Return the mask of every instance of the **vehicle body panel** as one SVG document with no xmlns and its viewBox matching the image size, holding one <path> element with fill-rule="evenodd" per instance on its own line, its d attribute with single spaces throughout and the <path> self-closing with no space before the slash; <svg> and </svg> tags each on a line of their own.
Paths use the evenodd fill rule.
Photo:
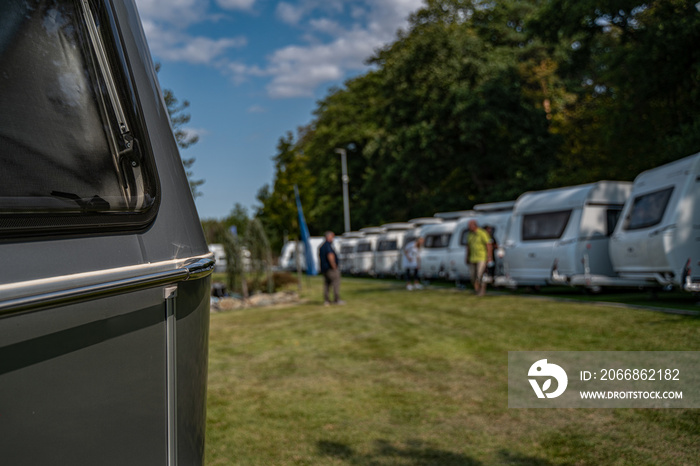
<svg viewBox="0 0 700 466">
<path fill-rule="evenodd" d="M 406 243 L 407 232 L 416 228 L 414 224 L 410 223 L 394 223 L 382 225 L 386 231 L 379 236 L 375 256 L 375 275 L 380 277 L 385 276 L 389 276 L 400 277 L 403 272 L 400 267 L 401 263 L 402 248 Z"/>
<path fill-rule="evenodd" d="M 700 282 L 700 154 L 696 154 L 639 174 L 635 180 L 630 198 L 622 214 L 622 220 L 617 226 L 611 240 L 609 251 L 613 266 L 620 276 L 630 279 L 637 279 L 651 285 L 672 285 L 683 287 Z M 687 266 L 691 269 L 687 285 L 684 270 Z"/>
<path fill-rule="evenodd" d="M 422 278 L 431 279 L 446 278 L 448 269 L 448 260 L 449 245 L 451 242 L 457 225 L 457 221 L 448 221 L 441 223 L 422 227 L 420 234 L 425 240 L 420 252 L 420 267 L 419 274 Z"/>
<path fill-rule="evenodd" d="M 513 285 L 538 286 L 552 283 L 552 271 L 556 266 L 561 275 L 568 277 L 589 274 L 611 277 L 615 275 L 606 253 L 610 234 L 631 189 L 631 183 L 603 181 L 591 184 L 526 193 L 520 196 L 516 202 L 503 246 L 505 251 L 504 266 L 507 284 Z"/>
<path fill-rule="evenodd" d="M 18 223 L 0 208 L 4 228 L 0 238 L 0 327 L 0 449 L 6 464 L 203 464 L 204 447 L 210 280 L 214 262 L 206 244 L 135 5 L 129 0 L 117 2 L 99 1 L 88 3 L 104 20 L 97 25 L 116 37 L 109 45 L 111 69 L 120 88 L 129 114 L 137 115 L 131 126 L 138 128 L 139 143 L 153 166 L 158 198 L 145 222 L 113 222 L 108 229 L 96 221 L 74 231 L 61 224 L 61 215 L 21 214 L 27 226 L 17 235 L 13 229 Z"/>
</svg>

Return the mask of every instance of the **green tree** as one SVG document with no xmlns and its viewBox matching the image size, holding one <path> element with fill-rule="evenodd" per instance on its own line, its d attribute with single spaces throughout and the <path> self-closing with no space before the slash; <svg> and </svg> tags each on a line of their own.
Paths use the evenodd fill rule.
<svg viewBox="0 0 700 466">
<path fill-rule="evenodd" d="M 307 210 L 314 204 L 314 188 L 315 178 L 308 166 L 307 157 L 295 142 L 294 137 L 291 132 L 278 141 L 277 154 L 273 159 L 275 163 L 275 177 L 272 189 L 266 185 L 258 191 L 257 199 L 260 203 L 254 217 L 260 219 L 270 240 L 272 248 L 278 251 L 282 248 L 285 232 L 292 238 L 297 238 L 299 230 L 294 191 L 294 185 L 298 186 L 303 204 Z M 318 234 L 313 216 L 306 214 L 306 219 L 312 234 Z"/>
<path fill-rule="evenodd" d="M 222 222 L 224 228 L 228 231 L 235 225 L 238 236 L 244 237 L 251 219 L 248 212 L 248 209 L 241 204 L 237 202 L 227 217 Z"/>
<path fill-rule="evenodd" d="M 272 257 L 270 244 L 262 224 L 259 219 L 254 218 L 249 221 L 243 241 L 243 243 L 247 248 L 250 253 L 251 267 L 250 273 L 252 286 L 248 288 L 259 289 L 267 289 L 268 294 L 274 292 L 274 285 L 272 273 Z"/>
<path fill-rule="evenodd" d="M 399 34 L 396 41 L 371 57 L 372 71 L 347 81 L 343 87 L 331 90 L 319 103 L 310 125 L 279 141 L 274 184 L 261 189 L 257 196 L 262 205 L 257 214 L 276 245 L 281 231 L 297 232 L 292 187 L 299 183 L 310 229 L 319 232 L 326 228 L 342 230 L 342 184 L 338 148 L 347 149 L 352 225 L 358 227 L 432 214 L 438 211 L 470 208 L 474 203 L 514 199 L 524 191 L 611 178 L 630 179 L 642 170 L 695 152 L 700 145 L 700 13 L 694 3 L 680 0 L 574 0 L 505 0 L 493 3 L 476 0 L 427 0 L 424 7 L 411 16 L 408 29 Z"/>
<path fill-rule="evenodd" d="M 222 220 L 212 219 L 205 219 L 201 222 L 204 233 L 208 243 L 225 243 L 225 235 L 229 234 L 232 226 L 236 226 L 237 236 L 244 237 L 250 220 L 247 207 L 246 209 L 240 202 L 235 204 L 228 216 Z"/>
<path fill-rule="evenodd" d="M 546 2 L 530 24 L 532 32 L 551 46 L 559 66 L 558 72 L 574 99 L 569 102 L 561 119 L 555 122 L 553 130 L 562 135 L 564 143 L 559 154 L 559 169 L 553 172 L 553 181 L 560 183 L 588 181 L 604 178 L 631 179 L 641 171 L 695 152 L 700 145 L 700 53 L 697 46 L 700 40 L 700 13 L 694 3 L 684 0 L 615 0 L 604 2 L 593 0 L 551 0 Z"/>
</svg>

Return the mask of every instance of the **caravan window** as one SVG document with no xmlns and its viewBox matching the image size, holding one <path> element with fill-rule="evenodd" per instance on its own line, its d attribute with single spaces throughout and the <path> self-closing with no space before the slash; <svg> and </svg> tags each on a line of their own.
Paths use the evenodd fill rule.
<svg viewBox="0 0 700 466">
<path fill-rule="evenodd" d="M 632 230 L 650 227 L 660 223 L 662 219 L 674 188 L 673 187 L 642 195 L 635 198 L 629 214 L 628 214 L 624 228 L 626 230 Z"/>
<path fill-rule="evenodd" d="M 345 245 L 341 246 L 341 254 L 349 254 L 354 252 L 355 248 L 355 246 L 353 245 Z"/>
<path fill-rule="evenodd" d="M 565 211 L 561 211 L 542 213 L 524 215 L 522 223 L 522 241 L 559 239 L 562 236 L 567 225 L 571 214 L 571 209 Z"/>
<path fill-rule="evenodd" d="M 369 242 L 361 242 L 363 243 L 358 243 L 357 247 L 356 252 L 360 253 L 363 252 L 371 252 L 372 250 L 372 244 Z"/>
<path fill-rule="evenodd" d="M 0 230 L 70 229 L 76 226 L 102 226 L 123 222 L 133 225 L 149 220 L 142 216 L 156 203 L 156 185 L 154 171 L 131 99 L 127 80 L 120 70 L 124 70 L 104 5 L 97 9 L 92 3 L 67 0 L 6 0 L 0 6 L 0 67 L 2 71 L 0 90 L 0 155 L 2 162 L 0 173 Z"/>
<path fill-rule="evenodd" d="M 416 240 L 419 237 L 412 235 L 414 234 L 406 234 L 403 239 L 403 242 L 404 246 L 411 242 Z"/>
<path fill-rule="evenodd" d="M 426 248 L 447 248 L 451 237 L 451 233 L 445 233 L 441 234 L 426 235 L 425 242 L 424 244 Z"/>
<path fill-rule="evenodd" d="M 612 235 L 619 220 L 621 213 L 621 209 L 608 209 L 606 212 L 606 221 L 607 225 L 606 236 L 610 236 Z"/>
<path fill-rule="evenodd" d="M 377 251 L 388 251 L 397 250 L 398 248 L 397 240 L 395 239 L 391 240 L 385 239 L 387 240 L 382 240 L 378 242 Z"/>
<path fill-rule="evenodd" d="M 469 229 L 467 228 L 465 228 L 462 232 L 460 238 L 460 246 L 466 246 L 469 233 Z"/>
</svg>

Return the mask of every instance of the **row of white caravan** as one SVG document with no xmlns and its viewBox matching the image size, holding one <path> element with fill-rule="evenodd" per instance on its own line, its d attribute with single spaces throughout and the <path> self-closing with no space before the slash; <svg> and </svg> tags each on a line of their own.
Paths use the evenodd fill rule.
<svg viewBox="0 0 700 466">
<path fill-rule="evenodd" d="M 595 290 L 605 287 L 648 287 L 671 286 L 694 292 L 700 291 L 700 153 L 641 173 L 633 182 L 601 181 L 584 185 L 524 193 L 516 201 L 477 205 L 470 211 L 438 213 L 433 217 L 416 219 L 403 223 L 390 223 L 380 227 L 366 228 L 337 237 L 334 245 L 340 256 L 341 271 L 346 274 L 381 276 L 400 276 L 403 270 L 401 249 L 410 241 L 421 235 L 425 240 L 421 255 L 421 274 L 424 279 L 469 280 L 469 273 L 465 261 L 467 226 L 472 218 L 481 226 L 491 225 L 497 248 L 494 284 L 501 286 L 539 286 L 557 284 L 586 287 Z M 324 239 L 318 237 L 315 251 Z"/>
</svg>

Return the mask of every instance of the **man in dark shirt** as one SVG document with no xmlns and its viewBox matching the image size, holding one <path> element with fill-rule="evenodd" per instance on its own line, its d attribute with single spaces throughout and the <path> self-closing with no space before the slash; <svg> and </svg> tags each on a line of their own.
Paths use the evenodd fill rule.
<svg viewBox="0 0 700 466">
<path fill-rule="evenodd" d="M 321 246 L 319 250 L 320 267 L 324 278 L 324 286 L 323 290 L 324 296 L 324 305 L 330 305 L 329 293 L 331 286 L 333 290 L 335 304 L 346 304 L 340 298 L 339 292 L 340 284 L 340 275 L 338 257 L 332 245 L 335 234 L 331 231 L 325 232 L 325 241 Z"/>
</svg>

